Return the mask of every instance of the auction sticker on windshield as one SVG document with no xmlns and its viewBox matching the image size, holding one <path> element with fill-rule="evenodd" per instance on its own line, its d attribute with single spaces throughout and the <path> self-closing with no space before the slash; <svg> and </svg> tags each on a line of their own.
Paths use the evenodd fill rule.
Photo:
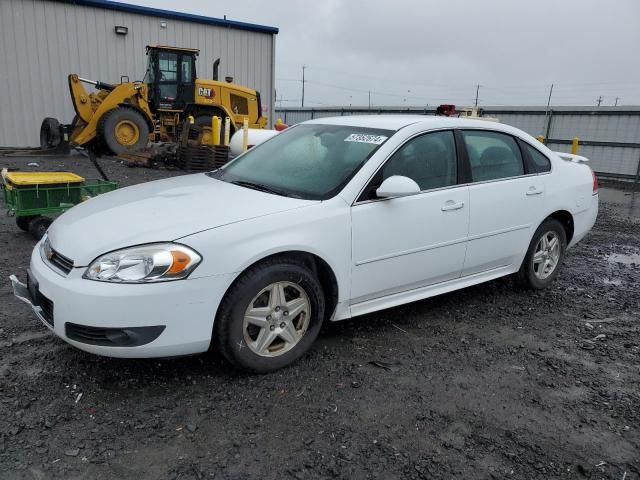
<svg viewBox="0 0 640 480">
<path fill-rule="evenodd" d="M 380 135 L 360 134 L 352 134 L 345 138 L 344 142 L 353 142 L 374 144 L 379 145 L 383 143 L 388 137 Z"/>
</svg>

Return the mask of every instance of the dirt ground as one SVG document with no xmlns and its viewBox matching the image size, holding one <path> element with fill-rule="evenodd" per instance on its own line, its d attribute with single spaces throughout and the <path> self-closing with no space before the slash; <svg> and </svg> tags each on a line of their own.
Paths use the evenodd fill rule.
<svg viewBox="0 0 640 480">
<path fill-rule="evenodd" d="M 26 306 L 12 297 L 8 277 L 12 272 L 22 275 L 35 242 L 3 214 L 0 220 L 0 479 L 165 479 L 305 479 L 338 478 L 352 479 L 491 478 L 541 479 L 558 478 L 639 480 L 640 474 L 640 194 L 601 188 L 601 212 L 593 232 L 568 255 L 560 276 L 549 290 L 535 293 L 516 289 L 510 279 L 502 279 L 446 295 L 327 326 L 310 354 L 290 368 L 269 375 L 253 376 L 234 371 L 215 354 L 165 360 L 121 360 L 97 357 L 72 348 L 48 332 Z M 126 185 L 177 174 L 161 170 L 132 169 L 103 158 L 108 175 Z M 97 175 L 83 156 L 66 159 L 42 159 L 40 169 L 67 169 L 92 177 Z M 2 166 L 29 168 L 24 159 L 1 159 Z"/>
</svg>

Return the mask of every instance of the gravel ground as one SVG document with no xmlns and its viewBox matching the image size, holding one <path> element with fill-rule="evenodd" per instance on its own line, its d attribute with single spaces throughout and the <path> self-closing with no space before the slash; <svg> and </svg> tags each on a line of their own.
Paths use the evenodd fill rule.
<svg viewBox="0 0 640 480">
<path fill-rule="evenodd" d="M 163 360 L 122 360 L 96 357 L 74 349 L 47 332 L 25 305 L 13 298 L 7 278 L 13 272 L 22 273 L 35 242 L 8 218 L 0 216 L 0 478 L 182 479 L 455 478 L 538 478 L 639 479 L 640 470 L 640 194 L 602 188 L 601 212 L 593 232 L 568 255 L 560 276 L 549 290 L 534 293 L 516 289 L 510 279 L 502 279 L 439 297 L 326 326 L 311 353 L 290 368 L 266 376 L 247 376 L 228 367 L 214 352 L 198 356 Z M 177 174 L 161 170 L 130 169 L 111 160 L 101 160 L 110 176 L 126 185 Z M 84 157 L 41 160 L 42 169 L 68 169 L 90 177 L 96 175 Z M 27 169 L 25 160 L 3 158 L 3 165 Z"/>
</svg>

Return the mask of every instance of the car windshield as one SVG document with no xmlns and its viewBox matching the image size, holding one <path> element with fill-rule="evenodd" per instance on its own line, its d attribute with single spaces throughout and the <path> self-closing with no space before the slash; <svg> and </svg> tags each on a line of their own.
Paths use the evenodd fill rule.
<svg viewBox="0 0 640 480">
<path fill-rule="evenodd" d="M 337 194 L 382 144 L 392 135 L 395 131 L 339 125 L 303 124 L 288 129 L 262 144 L 255 147 L 211 175 L 216 178 L 247 187 L 287 196 L 308 199 L 328 199 Z"/>
</svg>

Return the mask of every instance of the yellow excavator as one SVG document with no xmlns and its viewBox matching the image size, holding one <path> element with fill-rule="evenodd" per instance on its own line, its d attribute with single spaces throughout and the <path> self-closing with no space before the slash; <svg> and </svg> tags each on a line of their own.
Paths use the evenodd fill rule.
<svg viewBox="0 0 640 480">
<path fill-rule="evenodd" d="M 212 144 L 212 116 L 220 117 L 223 126 L 229 117 L 229 136 L 241 127 L 246 119 L 250 128 L 265 128 L 268 119 L 262 114 L 260 93 L 255 90 L 235 84 L 230 76 L 223 81 L 218 80 L 219 59 L 213 63 L 213 80 L 197 78 L 196 73 L 196 58 L 200 51 L 196 49 L 154 45 L 146 48 L 148 60 L 145 76 L 142 81 L 131 81 L 124 75 L 118 85 L 83 78 L 75 74 L 70 74 L 68 80 L 71 97 L 76 114 L 71 124 L 62 126 L 55 118 L 45 118 L 41 126 L 40 135 L 41 148 L 53 149 L 66 142 L 72 146 L 84 146 L 94 152 L 119 154 L 135 152 L 145 147 L 149 140 L 165 142 L 177 141 L 182 127 L 187 122 L 200 126 L 199 142 Z M 88 93 L 83 84 L 92 84 L 96 91 Z"/>
</svg>

